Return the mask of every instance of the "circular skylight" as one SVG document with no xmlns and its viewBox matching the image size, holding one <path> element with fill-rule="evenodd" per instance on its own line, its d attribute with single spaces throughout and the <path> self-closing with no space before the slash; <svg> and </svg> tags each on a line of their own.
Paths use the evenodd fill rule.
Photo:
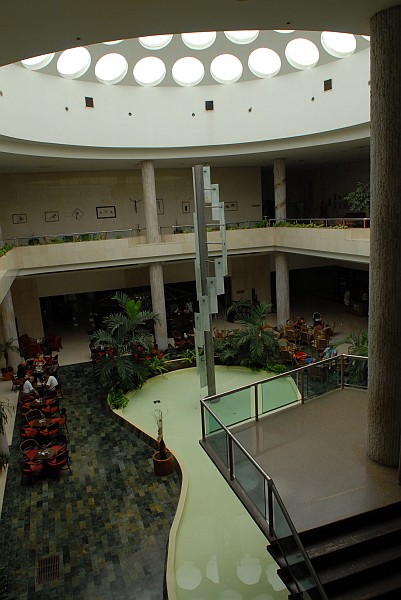
<svg viewBox="0 0 401 600">
<path fill-rule="evenodd" d="M 78 47 L 66 50 L 61 54 L 57 62 L 57 70 L 62 77 L 69 79 L 74 79 L 83 75 L 89 68 L 91 61 L 91 56 L 88 50 L 83 47 Z"/>
<path fill-rule="evenodd" d="M 223 84 L 229 84 L 234 83 L 240 79 L 243 69 L 241 61 L 235 56 L 228 54 L 224 54 L 216 57 L 212 62 L 210 68 L 211 74 L 216 81 Z"/>
<path fill-rule="evenodd" d="M 167 46 L 173 38 L 173 34 L 166 34 L 164 35 L 155 35 L 151 36 L 139 37 L 138 39 L 140 43 L 144 48 L 152 50 L 158 50 L 163 48 Z"/>
<path fill-rule="evenodd" d="M 120 43 L 125 40 L 121 39 L 120 40 L 116 40 L 103 42 L 103 44 L 108 45 L 115 45 Z"/>
<path fill-rule="evenodd" d="M 294 32 L 296 30 L 273 30 L 276 32 L 282 34 L 289 34 Z"/>
<path fill-rule="evenodd" d="M 242 44 L 248 44 L 256 40 L 259 34 L 259 30 L 242 30 L 240 31 L 224 31 L 225 36 L 233 43 Z"/>
<path fill-rule="evenodd" d="M 21 62 L 23 66 L 30 70 L 38 70 L 43 68 L 47 66 L 51 61 L 56 53 L 50 53 L 22 60 Z"/>
<path fill-rule="evenodd" d="M 155 86 L 162 82 L 166 74 L 166 68 L 164 63 L 161 59 L 151 56 L 142 59 L 137 62 L 133 70 L 133 75 L 138 84 L 145 86 Z"/>
<path fill-rule="evenodd" d="M 328 53 L 337 58 L 344 58 L 353 54 L 356 49 L 356 40 L 354 35 L 346 33 L 330 32 L 324 31 L 321 35 L 321 42 L 323 47 Z"/>
<path fill-rule="evenodd" d="M 211 46 L 215 42 L 216 38 L 216 31 L 210 31 L 208 32 L 199 32 L 185 33 L 181 34 L 182 40 L 186 46 L 192 49 L 196 50 L 200 50 L 205 49 Z"/>
<path fill-rule="evenodd" d="M 95 74 L 97 78 L 101 83 L 110 84 L 115 84 L 121 81 L 127 73 L 128 69 L 128 64 L 126 59 L 122 55 L 115 53 L 112 53 L 105 55 L 99 59 L 95 67 Z"/>
<path fill-rule="evenodd" d="M 177 84 L 184 86 L 194 86 L 198 84 L 202 81 L 205 72 L 204 67 L 201 61 L 193 57 L 185 57 L 176 61 L 172 69 L 172 75 Z"/>
<path fill-rule="evenodd" d="M 319 59 L 319 51 L 315 44 L 309 40 L 302 38 L 297 38 L 290 41 L 287 45 L 285 51 L 285 55 L 289 63 L 294 67 L 298 69 L 308 69 L 314 67 L 317 63 Z"/>
<path fill-rule="evenodd" d="M 248 66 L 252 73 L 258 77 L 265 78 L 272 77 L 278 74 L 281 68 L 281 60 L 278 54 L 274 50 L 266 48 L 258 48 L 251 53 L 248 60 Z"/>
</svg>

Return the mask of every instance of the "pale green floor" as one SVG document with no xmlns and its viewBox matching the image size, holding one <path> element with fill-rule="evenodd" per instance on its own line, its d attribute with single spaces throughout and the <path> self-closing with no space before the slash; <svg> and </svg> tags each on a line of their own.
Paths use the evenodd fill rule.
<svg viewBox="0 0 401 600">
<path fill-rule="evenodd" d="M 201 437 L 200 400 L 206 390 L 200 390 L 196 369 L 192 368 L 157 377 L 149 381 L 140 391 L 130 394 L 129 406 L 120 414 L 153 437 L 157 435 L 154 413 L 154 408 L 162 408 L 164 416 L 164 437 L 167 445 L 184 465 L 189 477 L 188 493 L 178 531 L 174 565 L 176 578 L 176 591 L 178 600 L 285 600 L 289 595 L 277 575 L 277 567 L 266 551 L 267 541 L 211 462 L 198 443 Z M 230 389 L 265 378 L 267 374 L 254 372 L 241 368 L 216 367 L 216 379 L 218 391 Z"/>
</svg>

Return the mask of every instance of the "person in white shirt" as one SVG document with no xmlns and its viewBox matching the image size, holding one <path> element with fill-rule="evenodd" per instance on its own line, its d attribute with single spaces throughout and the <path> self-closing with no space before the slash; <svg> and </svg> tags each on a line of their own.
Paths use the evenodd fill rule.
<svg viewBox="0 0 401 600">
<path fill-rule="evenodd" d="M 33 378 L 34 377 L 30 376 L 25 379 L 22 389 L 22 393 L 25 394 L 33 394 L 37 396 L 38 396 L 38 393 L 34 388 L 32 384 Z"/>
<path fill-rule="evenodd" d="M 58 384 L 56 377 L 50 374 L 46 382 L 46 388 L 51 391 L 54 391 L 56 387 Z"/>
</svg>

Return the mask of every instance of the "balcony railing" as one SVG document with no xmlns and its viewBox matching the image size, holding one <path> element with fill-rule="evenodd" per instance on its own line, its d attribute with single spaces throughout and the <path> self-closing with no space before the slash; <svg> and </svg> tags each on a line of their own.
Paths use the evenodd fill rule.
<svg viewBox="0 0 401 600">
<path fill-rule="evenodd" d="M 230 431 L 230 427 L 249 420 L 258 420 L 260 416 L 298 401 L 305 402 L 310 398 L 318 396 L 331 389 L 349 387 L 367 388 L 368 358 L 351 355 L 342 355 L 289 371 L 285 373 L 214 396 L 201 401 L 202 437 L 201 444 L 222 474 L 231 484 L 256 522 L 266 531 L 269 538 L 277 543 L 299 593 L 305 598 L 310 598 L 309 591 L 313 592 L 313 598 L 328 599 L 286 509 L 272 478 L 264 471 Z M 299 400 L 286 396 L 281 399 L 277 381 L 292 378 L 299 391 Z M 224 399 L 225 410 L 219 410 L 219 401 Z M 232 410 L 226 410 L 232 400 Z M 239 403 L 247 406 L 239 408 Z"/>
</svg>

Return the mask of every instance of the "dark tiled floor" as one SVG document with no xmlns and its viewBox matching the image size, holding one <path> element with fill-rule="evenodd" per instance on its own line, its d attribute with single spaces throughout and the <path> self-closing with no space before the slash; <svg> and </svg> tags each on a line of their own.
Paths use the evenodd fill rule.
<svg viewBox="0 0 401 600">
<path fill-rule="evenodd" d="M 7 570 L 9 598 L 21 600 L 39 598 L 43 600 L 76 599 L 117 600 L 121 599 L 158 600 L 163 599 L 163 583 L 166 543 L 178 500 L 180 483 L 177 474 L 161 478 L 154 476 L 150 447 L 110 418 L 101 401 L 104 394 L 95 383 L 91 363 L 60 368 L 59 377 L 63 384 L 64 399 L 61 404 L 67 408 L 72 474 L 63 470 L 59 480 L 43 479 L 31 484 L 21 485 L 19 466 L 19 435 L 15 433 L 1 519 L 0 545 L 1 549 L 0 564 Z M 57 581 L 44 584 L 36 584 L 36 561 L 47 556 L 60 554 L 61 574 Z"/>
</svg>

